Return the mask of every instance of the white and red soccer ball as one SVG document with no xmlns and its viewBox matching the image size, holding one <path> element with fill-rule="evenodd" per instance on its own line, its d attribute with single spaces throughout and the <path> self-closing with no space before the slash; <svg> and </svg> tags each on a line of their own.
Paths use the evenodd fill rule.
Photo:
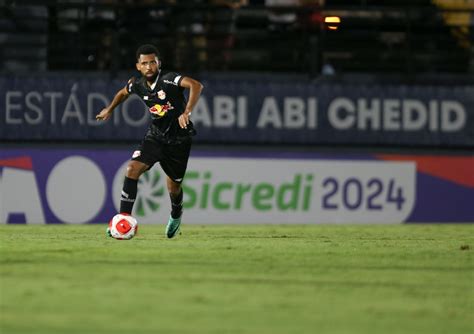
<svg viewBox="0 0 474 334">
<path fill-rule="evenodd" d="M 121 213 L 116 215 L 110 220 L 109 225 L 107 229 L 107 234 L 112 237 L 119 240 L 127 240 L 131 239 L 136 235 L 138 228 L 138 223 L 136 219 L 132 216 L 125 213 Z"/>
</svg>

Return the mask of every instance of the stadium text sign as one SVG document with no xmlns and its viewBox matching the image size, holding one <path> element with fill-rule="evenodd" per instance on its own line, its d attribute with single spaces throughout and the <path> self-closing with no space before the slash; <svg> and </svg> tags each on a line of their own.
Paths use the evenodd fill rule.
<svg viewBox="0 0 474 334">
<path fill-rule="evenodd" d="M 337 130 L 355 129 L 360 130 L 415 131 L 426 129 L 432 132 L 453 132 L 462 130 L 466 125 L 467 115 L 465 106 L 457 101 L 447 100 L 423 102 L 417 99 L 372 99 L 360 98 L 356 100 L 345 97 L 337 97 L 329 102 L 323 118 L 327 120 L 330 126 Z M 209 128 L 236 128 L 318 129 L 318 112 L 320 108 L 318 98 L 284 97 L 281 102 L 274 96 L 265 96 L 258 111 L 254 124 L 249 124 L 249 114 L 248 99 L 245 95 L 236 97 L 223 95 L 208 97 L 204 95 L 198 102 L 193 114 L 194 124 Z M 25 94 L 21 91 L 7 91 L 5 95 L 5 108 L 4 121 L 6 125 L 16 125 L 41 126 L 45 121 L 50 125 L 85 125 L 95 127 L 103 125 L 96 122 L 95 117 L 100 109 L 110 104 L 110 99 L 104 94 L 93 92 L 86 95 L 86 108 L 82 107 L 76 95 L 65 96 L 60 92 L 48 91 L 44 92 L 34 91 Z M 146 107 L 136 104 L 138 97 L 133 97 L 120 106 L 112 119 L 114 126 L 142 127 L 148 123 L 149 117 Z"/>
<path fill-rule="evenodd" d="M 474 108 L 473 87 L 385 86 L 370 85 L 362 86 L 326 84 L 316 85 L 303 81 L 291 82 L 253 81 L 233 80 L 215 80 L 204 80 L 205 89 L 194 110 L 192 118 L 198 132 L 195 140 L 204 142 L 314 144 L 321 143 L 352 144 L 387 144 L 404 145 L 457 146 L 474 147 L 474 118 L 469 111 Z M 20 80 L 0 76 L 0 103 L 5 111 L 0 118 L 0 139 L 17 140 L 112 140 L 120 130 L 122 140 L 138 140 L 150 121 L 148 111 L 137 97 L 130 98 L 117 108 L 109 122 L 96 122 L 95 115 L 110 102 L 116 91 L 125 85 L 126 80 L 111 81 L 100 78 L 75 77 L 59 78 L 52 76 Z"/>
<path fill-rule="evenodd" d="M 323 118 L 328 120 L 330 126 L 338 130 L 356 129 L 360 130 L 415 131 L 426 129 L 432 132 L 453 132 L 461 130 L 466 126 L 467 114 L 465 106 L 457 101 L 445 100 L 438 101 L 433 100 L 426 103 L 417 99 L 382 99 L 376 98 L 370 99 L 364 98 L 352 99 L 344 97 L 337 97 L 329 102 Z M 193 119 L 195 124 L 210 127 L 238 128 L 255 127 L 259 129 L 271 128 L 280 129 L 318 129 L 318 119 L 319 103 L 317 98 L 284 97 L 281 102 L 274 96 L 264 96 L 255 124 L 249 124 L 248 109 L 248 99 L 244 96 L 235 97 L 229 96 L 214 96 L 211 109 L 208 99 L 204 96 L 198 103 L 194 111 Z"/>
</svg>

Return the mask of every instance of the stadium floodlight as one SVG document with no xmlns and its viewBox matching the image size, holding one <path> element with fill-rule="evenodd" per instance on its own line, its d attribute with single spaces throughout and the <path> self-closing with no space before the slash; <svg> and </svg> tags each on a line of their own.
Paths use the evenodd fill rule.
<svg viewBox="0 0 474 334">
<path fill-rule="evenodd" d="M 329 30 L 337 30 L 339 27 L 340 22 L 341 24 L 341 20 L 339 16 L 327 16 L 326 18 L 325 16 L 324 22 L 326 23 Z"/>
</svg>

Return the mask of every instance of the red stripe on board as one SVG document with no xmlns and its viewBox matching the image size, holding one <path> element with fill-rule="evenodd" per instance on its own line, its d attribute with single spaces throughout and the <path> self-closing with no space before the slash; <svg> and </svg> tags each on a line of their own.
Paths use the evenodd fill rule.
<svg viewBox="0 0 474 334">
<path fill-rule="evenodd" d="M 434 156 L 417 156 L 395 155 L 376 155 L 377 158 L 390 161 L 414 161 L 417 165 L 417 171 L 423 172 L 430 175 L 445 179 L 464 186 L 474 187 L 474 157 Z"/>
<path fill-rule="evenodd" d="M 31 157 L 26 156 L 24 157 L 23 157 L 7 159 L 0 160 L 0 167 L 10 167 L 22 169 L 31 170 L 33 169 L 32 161 Z"/>
</svg>

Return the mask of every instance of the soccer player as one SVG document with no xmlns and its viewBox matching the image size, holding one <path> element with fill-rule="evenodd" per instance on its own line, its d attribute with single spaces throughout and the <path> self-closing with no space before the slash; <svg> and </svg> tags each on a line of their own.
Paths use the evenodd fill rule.
<svg viewBox="0 0 474 334">
<path fill-rule="evenodd" d="M 131 214 L 136 197 L 138 180 L 140 176 L 158 161 L 167 176 L 167 186 L 171 201 L 171 212 L 166 229 L 166 236 L 173 239 L 180 227 L 183 209 L 182 205 L 183 193 L 181 186 L 186 169 L 191 147 L 192 137 L 196 133 L 190 120 L 190 115 L 200 96 L 203 86 L 199 81 L 173 72 L 163 73 L 161 69 L 160 57 L 157 49 L 152 45 L 141 45 L 136 52 L 136 68 L 142 74 L 139 79 L 131 78 L 125 87 L 118 91 L 110 104 L 96 115 L 96 119 L 104 121 L 110 118 L 115 108 L 127 99 L 130 94 L 137 94 L 149 109 L 151 120 L 149 127 L 138 149 L 134 151 L 131 159 L 128 164 L 121 195 L 120 213 Z M 189 89 L 189 96 L 187 101 L 184 95 L 184 89 Z"/>
</svg>

